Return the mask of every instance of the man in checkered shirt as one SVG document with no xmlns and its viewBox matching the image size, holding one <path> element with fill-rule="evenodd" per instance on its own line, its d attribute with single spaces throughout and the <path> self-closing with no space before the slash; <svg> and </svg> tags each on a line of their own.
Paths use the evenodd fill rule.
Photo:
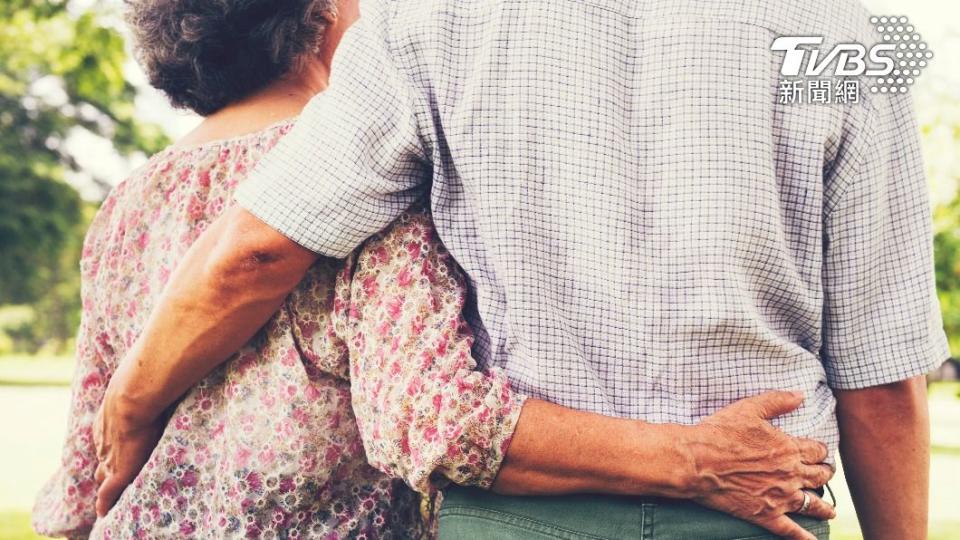
<svg viewBox="0 0 960 540">
<path fill-rule="evenodd" d="M 730 403 L 771 390 L 797 390 L 806 394 L 802 407 L 773 421 L 790 436 L 814 438 L 841 452 L 864 532 L 870 538 L 924 538 L 926 527 L 929 439 L 923 375 L 948 356 L 935 298 L 928 202 L 909 96 L 868 94 L 847 105 L 783 105 L 776 99 L 782 53 L 771 52 L 770 43 L 780 35 L 824 35 L 824 50 L 838 42 L 875 43 L 867 12 L 852 0 L 799 2 L 714 0 L 367 0 L 362 19 L 343 39 L 329 90 L 314 99 L 294 128 L 237 194 L 242 208 L 229 212 L 200 240 L 170 288 L 191 293 L 167 298 L 141 340 L 136 362 L 164 356 L 185 362 L 227 356 L 270 316 L 270 298 L 282 298 L 317 255 L 343 257 L 427 195 L 440 237 L 468 276 L 476 302 L 470 315 L 477 337 L 476 356 L 483 365 L 503 367 L 517 390 L 564 407 L 663 425 L 696 425 Z M 730 537 L 723 513 L 701 513 L 676 498 L 686 498 L 761 525 L 783 537 L 827 536 L 820 524 L 797 526 L 785 513 L 807 513 L 815 494 L 758 481 L 740 490 L 763 502 L 761 510 L 728 496 L 724 482 L 742 472 L 702 476 L 682 493 L 639 484 L 593 489 L 635 495 L 668 495 L 675 499 L 576 497 L 524 500 L 459 488 L 449 490 L 440 535 L 469 538 L 514 538 L 530 522 L 547 538 L 610 535 L 610 522 L 635 521 L 642 537 Z M 536 474 L 502 473 L 494 490 L 503 493 L 564 492 L 549 480 L 563 471 L 540 470 Z M 172 344 L 168 332 L 215 326 L 234 324 L 230 338 L 189 335 Z M 513 446 L 533 445 L 546 434 L 517 430 Z M 239 291 L 227 304 L 221 291 Z M 748 443 L 718 439 L 717 446 Z M 673 511 L 680 519 L 657 522 Z M 763 461 L 742 468 L 765 469 Z"/>
</svg>

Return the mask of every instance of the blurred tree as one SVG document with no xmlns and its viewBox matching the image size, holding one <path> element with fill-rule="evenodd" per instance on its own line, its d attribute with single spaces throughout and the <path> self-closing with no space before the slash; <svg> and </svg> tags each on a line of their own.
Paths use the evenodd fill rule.
<svg viewBox="0 0 960 540">
<path fill-rule="evenodd" d="M 169 142 L 159 127 L 134 121 L 135 90 L 124 78 L 122 68 L 126 58 L 123 39 L 116 30 L 103 24 L 103 14 L 95 11 L 72 15 L 66 1 L 44 0 L 4 0 L 0 7 L 0 207 L 0 305 L 11 303 L 32 304 L 37 311 L 36 340 L 65 343 L 76 329 L 79 277 L 76 269 L 82 236 L 89 212 L 76 190 L 64 181 L 70 172 L 81 173 L 74 157 L 66 149 L 65 140 L 80 129 L 111 141 L 121 154 L 153 153 Z"/>
<path fill-rule="evenodd" d="M 937 220 L 940 225 L 934 239 L 937 286 L 946 332 L 949 338 L 953 357 L 960 358 L 960 198 L 956 198 L 950 203 L 936 209 Z M 958 133 L 958 145 L 960 145 L 960 133 Z"/>
<path fill-rule="evenodd" d="M 934 210 L 934 239 L 937 288 L 942 310 L 945 329 L 950 342 L 953 357 L 960 359 L 960 94 L 952 84 L 930 84 L 916 96 L 920 121 L 922 144 L 927 175 L 933 192 Z"/>
</svg>

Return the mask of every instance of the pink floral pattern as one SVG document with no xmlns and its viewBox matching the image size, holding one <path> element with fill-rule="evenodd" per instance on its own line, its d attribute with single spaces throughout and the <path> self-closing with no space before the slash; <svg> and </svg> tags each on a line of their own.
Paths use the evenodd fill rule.
<svg viewBox="0 0 960 540">
<path fill-rule="evenodd" d="M 142 472 L 106 517 L 97 521 L 94 512 L 96 457 L 90 429 L 112 373 L 140 332 L 158 296 L 178 261 L 203 230 L 230 204 L 237 183 L 292 125 L 285 122 L 259 133 L 189 148 L 172 148 L 157 155 L 107 197 L 88 234 L 81 263 L 83 310 L 68 432 L 60 468 L 39 495 L 33 514 L 37 531 L 54 536 L 113 538 L 418 538 L 433 534 L 421 519 L 419 494 L 368 464 L 363 444 L 369 445 L 376 466 L 408 480 L 421 492 L 434 493 L 428 479 L 436 472 L 470 484 L 489 485 L 498 470 L 524 400 L 511 392 L 502 375 L 473 372 L 468 332 L 458 314 L 466 292 L 455 268 L 440 246 L 425 215 L 408 216 L 347 261 L 322 260 L 315 265 L 285 305 L 249 344 L 189 392 L 172 412 L 162 438 Z M 362 414 L 378 415 L 358 425 L 350 398 Z M 356 391 L 371 391 L 370 398 L 351 395 L 351 373 Z"/>
<path fill-rule="evenodd" d="M 489 488 L 495 479 L 526 397 L 512 391 L 505 375 L 496 367 L 487 372 L 479 372 L 470 351 L 473 343 L 471 330 L 461 315 L 466 296 L 466 285 L 461 271 L 443 247 L 426 212 L 404 215 L 392 228 L 368 241 L 361 252 L 350 257 L 337 286 L 334 306 L 336 327 L 349 345 L 353 403 L 370 464 L 393 476 L 400 477 L 423 495 L 435 496 L 438 477 L 455 483 Z"/>
</svg>

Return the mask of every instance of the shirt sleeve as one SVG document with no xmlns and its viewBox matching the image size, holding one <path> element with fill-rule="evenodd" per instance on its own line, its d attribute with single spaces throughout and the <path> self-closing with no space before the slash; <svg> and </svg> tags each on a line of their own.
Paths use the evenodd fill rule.
<svg viewBox="0 0 960 540">
<path fill-rule="evenodd" d="M 258 165 L 248 180 L 237 189 L 236 198 L 239 204 L 288 238 L 321 255 L 343 258 L 364 240 L 396 219 L 410 204 L 421 196 L 430 178 L 429 154 L 422 143 L 417 126 L 412 89 L 399 67 L 390 45 L 389 25 L 391 4 L 388 0 L 372 0 L 363 4 L 363 16 L 343 37 L 333 64 L 329 89 L 315 97 L 305 108 L 295 126 Z"/>
<path fill-rule="evenodd" d="M 936 296 L 932 244 L 932 220 L 927 183 L 923 172 L 917 125 L 909 96 L 872 96 L 849 112 L 835 158 L 825 171 L 824 254 L 823 278 L 824 298 L 822 359 L 830 386 L 836 389 L 857 389 L 904 380 L 931 371 L 950 356 Z"/>
<path fill-rule="evenodd" d="M 339 283 L 335 311 L 338 330 L 350 347 L 350 370 L 353 405 L 369 463 L 386 473 L 403 479 L 418 492 L 430 495 L 446 481 L 489 488 L 498 473 L 526 397 L 513 391 L 501 370 L 479 371 L 471 354 L 472 334 L 461 314 L 467 291 L 459 270 L 438 240 L 426 214 L 406 215 L 389 230 L 368 242 L 354 264 L 349 264 Z"/>
</svg>

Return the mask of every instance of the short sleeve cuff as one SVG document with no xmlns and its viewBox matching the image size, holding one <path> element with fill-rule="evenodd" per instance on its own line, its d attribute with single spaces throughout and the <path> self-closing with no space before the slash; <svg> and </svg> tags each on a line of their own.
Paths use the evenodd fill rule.
<svg viewBox="0 0 960 540">
<path fill-rule="evenodd" d="M 311 239 L 298 232 L 289 218 L 285 219 L 283 214 L 272 204 L 265 200 L 263 189 L 255 179 L 240 184 L 234 194 L 234 199 L 238 205 L 252 214 L 270 227 L 296 243 L 312 251 L 317 252 L 317 247 Z"/>
<path fill-rule="evenodd" d="M 945 334 L 921 343 L 904 344 L 894 352 L 890 350 L 865 355 L 861 358 L 847 359 L 841 364 L 826 358 L 824 363 L 829 386 L 836 390 L 854 390 L 894 383 L 932 372 L 951 357 Z"/>
<path fill-rule="evenodd" d="M 354 241 L 352 236 L 345 242 L 337 242 L 326 237 L 322 233 L 323 227 L 317 222 L 317 217 L 311 214 L 310 210 L 295 193 L 289 193 L 282 190 L 283 182 L 270 181 L 270 177 L 262 174 L 239 185 L 233 196 L 238 205 L 252 214 L 273 229 L 299 245 L 317 254 L 335 258 L 346 258 L 363 238 Z"/>
</svg>

